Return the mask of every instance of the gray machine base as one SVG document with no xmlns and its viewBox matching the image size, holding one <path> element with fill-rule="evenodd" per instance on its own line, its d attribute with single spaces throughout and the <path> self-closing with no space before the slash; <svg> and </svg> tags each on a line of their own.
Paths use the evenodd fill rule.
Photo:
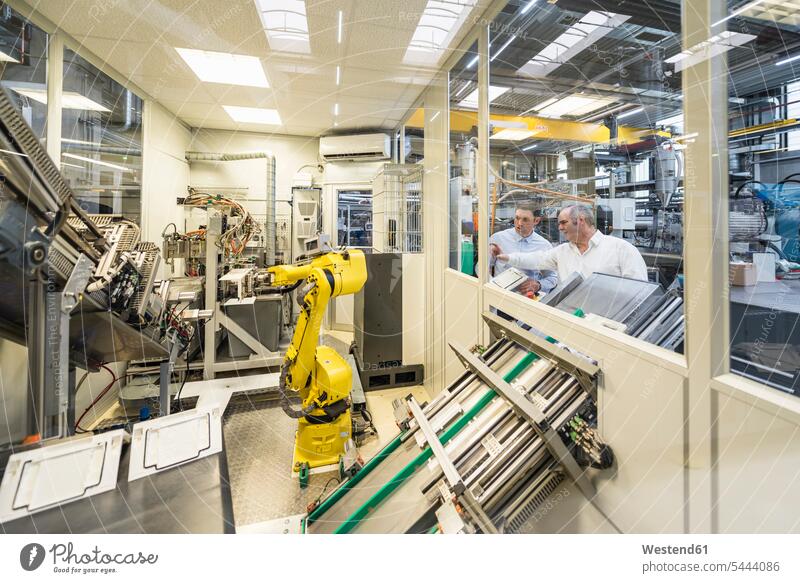
<svg viewBox="0 0 800 583">
<path fill-rule="evenodd" d="M 356 353 L 356 361 L 363 390 L 365 392 L 390 388 L 421 385 L 424 380 L 424 366 L 420 364 L 416 365 L 403 365 L 391 367 L 362 370 L 362 365 L 359 361 Z"/>
</svg>

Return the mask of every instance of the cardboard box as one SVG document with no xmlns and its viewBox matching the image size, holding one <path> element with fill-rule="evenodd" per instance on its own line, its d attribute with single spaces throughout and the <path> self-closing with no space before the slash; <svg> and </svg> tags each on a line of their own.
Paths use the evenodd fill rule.
<svg viewBox="0 0 800 583">
<path fill-rule="evenodd" d="M 730 284 L 736 286 L 751 286 L 755 285 L 757 280 L 755 266 L 751 263 L 730 263 Z"/>
</svg>

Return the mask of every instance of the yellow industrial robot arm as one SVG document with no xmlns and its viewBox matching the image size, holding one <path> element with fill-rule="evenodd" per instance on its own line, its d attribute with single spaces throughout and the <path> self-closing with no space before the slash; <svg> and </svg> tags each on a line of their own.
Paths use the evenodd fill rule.
<svg viewBox="0 0 800 583">
<path fill-rule="evenodd" d="M 348 407 L 347 400 L 351 387 L 351 371 L 347 362 L 331 348 L 318 345 L 319 334 L 326 307 L 331 298 L 355 293 L 362 288 L 367 279 L 366 264 L 363 252 L 358 250 L 322 253 L 296 265 L 282 265 L 269 268 L 273 286 L 285 286 L 306 280 L 297 290 L 297 300 L 301 309 L 291 343 L 286 353 L 280 376 L 280 389 L 283 410 L 292 418 L 311 416 L 323 423 L 331 421 L 340 415 Z M 302 408 L 298 411 L 289 404 L 287 389 L 298 392 L 302 400 Z"/>
</svg>

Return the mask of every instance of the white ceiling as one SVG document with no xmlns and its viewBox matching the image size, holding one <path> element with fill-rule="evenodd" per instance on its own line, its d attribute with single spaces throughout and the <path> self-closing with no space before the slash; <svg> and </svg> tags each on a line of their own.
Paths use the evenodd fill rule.
<svg viewBox="0 0 800 583">
<path fill-rule="evenodd" d="M 307 136 L 395 127 L 431 79 L 437 68 L 402 65 L 402 61 L 427 0 L 306 0 L 312 55 L 271 52 L 254 0 L 127 0 L 119 2 L 88 0 L 52 0 L 35 2 L 27 1 L 30 5 L 143 90 L 192 127 L 235 130 L 264 131 Z M 271 85 L 268 89 L 201 83 L 173 48 L 182 47 L 260 56 Z M 223 109 L 222 105 L 277 108 L 284 124 L 280 127 L 234 123 Z M 447 2 L 474 4 L 470 17 L 481 14 L 490 0 L 443 0 Z M 450 46 L 455 47 L 469 30 L 474 18 L 468 18 Z M 337 22 L 339 9 L 344 13 L 343 43 L 337 44 Z M 341 65 L 341 85 L 336 87 L 336 65 Z M 334 103 L 339 103 L 339 116 L 334 118 Z M 444 52 L 439 63 L 448 57 Z"/>
</svg>

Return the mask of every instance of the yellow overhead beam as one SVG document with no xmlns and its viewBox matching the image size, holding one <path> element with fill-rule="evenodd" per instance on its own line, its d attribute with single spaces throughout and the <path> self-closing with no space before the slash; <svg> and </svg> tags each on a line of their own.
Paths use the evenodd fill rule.
<svg viewBox="0 0 800 583">
<path fill-rule="evenodd" d="M 609 142 L 610 136 L 608 128 L 598 123 L 589 123 L 537 117 L 491 114 L 490 119 L 508 124 L 514 129 L 531 131 L 531 135 L 527 139 L 570 141 L 604 144 Z M 450 131 L 468 132 L 478 124 L 476 111 L 451 110 L 450 115 Z M 639 142 L 642 136 L 656 134 L 670 138 L 670 133 L 663 131 L 655 131 L 651 129 L 619 126 L 617 144 L 627 144 Z M 424 128 L 425 109 L 418 108 L 406 123 L 406 127 Z M 493 133 L 498 133 L 508 127 L 494 127 Z"/>
</svg>

